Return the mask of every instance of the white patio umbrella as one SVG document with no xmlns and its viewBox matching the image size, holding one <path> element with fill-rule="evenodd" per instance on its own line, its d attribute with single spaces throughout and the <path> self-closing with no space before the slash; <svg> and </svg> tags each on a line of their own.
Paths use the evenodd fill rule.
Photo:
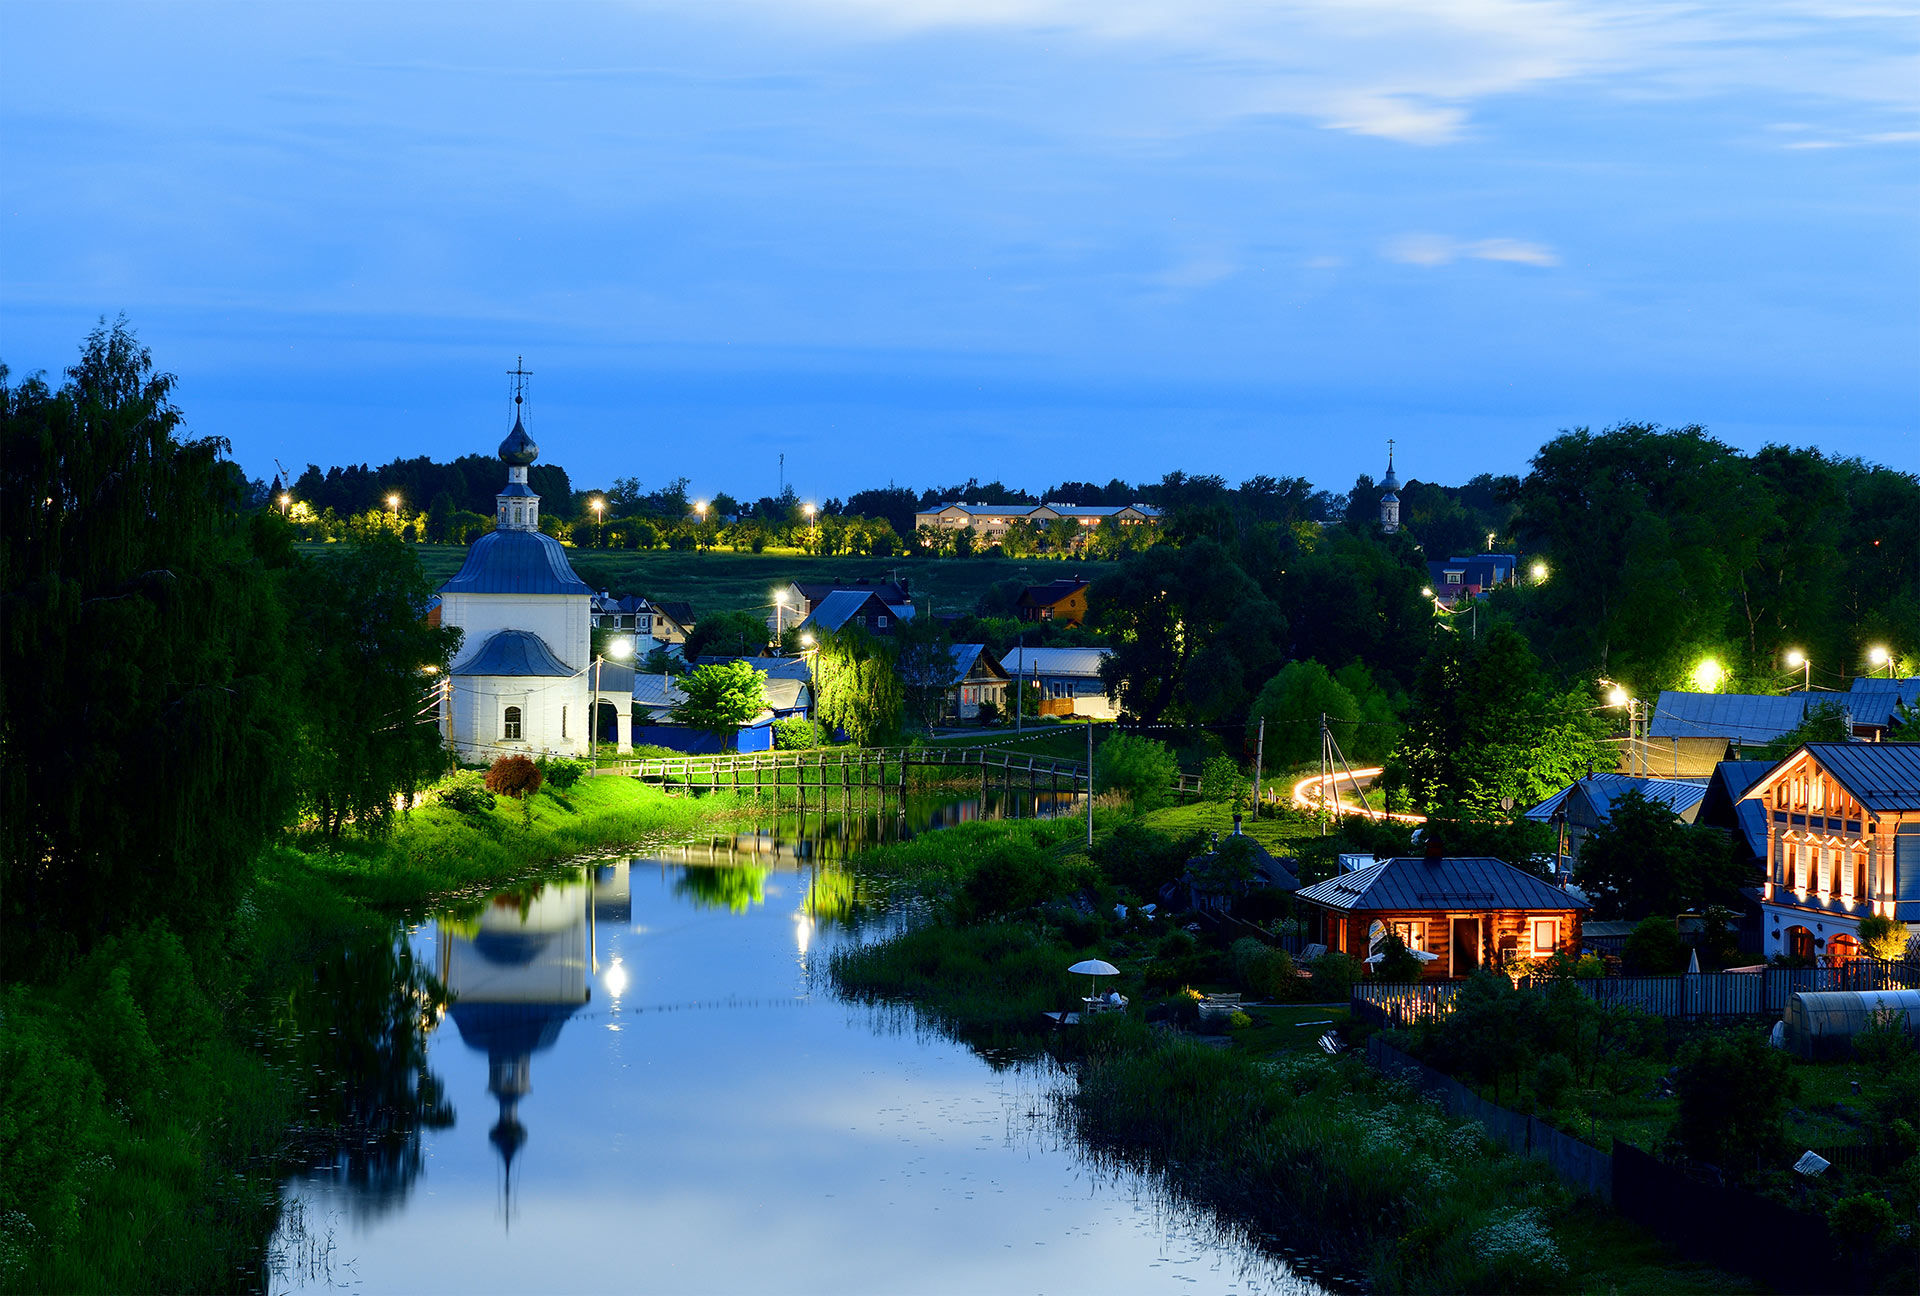
<svg viewBox="0 0 1920 1296">
<path fill-rule="evenodd" d="M 1076 963 L 1068 968 L 1069 973 L 1088 975 L 1090 979 L 1090 987 L 1089 1000 L 1093 997 L 1093 979 L 1102 976 L 1115 976 L 1119 974 L 1119 970 L 1111 964 L 1101 960 L 1089 959 Z"/>
</svg>

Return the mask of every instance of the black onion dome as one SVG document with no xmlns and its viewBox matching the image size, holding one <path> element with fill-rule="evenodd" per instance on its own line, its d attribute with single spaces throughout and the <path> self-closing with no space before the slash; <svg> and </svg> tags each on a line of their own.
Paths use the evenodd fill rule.
<svg viewBox="0 0 1920 1296">
<path fill-rule="evenodd" d="M 517 413 L 515 424 L 498 449 L 498 456 L 502 462 L 511 467 L 525 467 L 530 465 L 538 458 L 539 448 L 525 430 L 520 418 Z"/>
</svg>

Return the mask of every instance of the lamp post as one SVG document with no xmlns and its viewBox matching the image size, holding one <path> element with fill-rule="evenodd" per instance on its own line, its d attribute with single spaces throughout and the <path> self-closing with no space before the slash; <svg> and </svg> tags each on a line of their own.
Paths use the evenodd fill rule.
<svg viewBox="0 0 1920 1296">
<path fill-rule="evenodd" d="M 387 502 L 393 522 L 394 530 L 398 530 L 397 516 L 401 496 L 397 493 L 390 493 L 387 497 Z"/>
<path fill-rule="evenodd" d="M 283 492 L 279 497 L 278 502 L 282 508 L 283 518 L 289 516 L 291 498 L 289 493 Z"/>
<path fill-rule="evenodd" d="M 1624 687 L 1611 681 L 1601 680 L 1603 684 L 1611 685 L 1607 698 L 1608 704 L 1614 707 L 1623 707 L 1627 710 L 1629 722 L 1629 771 L 1645 774 L 1646 770 L 1645 751 L 1648 740 L 1645 732 L 1649 725 L 1650 718 L 1646 712 L 1646 704 L 1640 700 L 1631 696 Z"/>
<path fill-rule="evenodd" d="M 1549 571 L 1546 563 L 1542 561 L 1535 561 L 1530 568 L 1530 574 L 1535 584 L 1543 583 L 1547 578 Z"/>
<path fill-rule="evenodd" d="M 604 547 L 603 516 L 605 505 L 604 499 L 597 498 L 592 501 L 591 505 L 596 515 L 596 548 Z"/>
<path fill-rule="evenodd" d="M 782 639 L 784 630 L 783 623 L 783 614 L 787 605 L 785 601 L 785 591 L 777 588 L 773 593 L 774 604 L 776 611 L 776 631 L 775 640 L 776 644 Z"/>
<path fill-rule="evenodd" d="M 708 502 L 704 500 L 695 502 L 696 520 L 696 551 L 703 551 L 706 546 L 705 524 L 707 519 Z"/>
<path fill-rule="evenodd" d="M 1804 652 L 1798 649 L 1788 650 L 1786 657 L 1786 663 L 1790 669 L 1803 669 L 1803 691 L 1810 691 L 1810 682 L 1811 662 Z"/>
<path fill-rule="evenodd" d="M 810 553 L 814 552 L 816 535 L 815 522 L 817 510 L 815 504 L 807 503 L 804 507 L 809 526 L 809 540 L 808 549 Z"/>
<path fill-rule="evenodd" d="M 1868 650 L 1868 659 L 1872 667 L 1876 670 L 1884 665 L 1889 679 L 1894 678 L 1895 673 L 1893 656 L 1885 646 L 1875 645 Z"/>
</svg>

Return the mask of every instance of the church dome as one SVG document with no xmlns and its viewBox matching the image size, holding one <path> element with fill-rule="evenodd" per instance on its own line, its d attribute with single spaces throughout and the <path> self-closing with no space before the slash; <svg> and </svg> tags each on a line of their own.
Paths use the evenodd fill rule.
<svg viewBox="0 0 1920 1296">
<path fill-rule="evenodd" d="M 515 424 L 498 449 L 498 456 L 503 463 L 511 467 L 528 467 L 538 458 L 539 448 L 525 430 L 521 419 L 517 412 Z"/>
<path fill-rule="evenodd" d="M 461 570 L 441 587 L 440 593 L 592 595 L 592 590 L 574 574 L 561 543 L 541 532 L 509 529 L 492 531 L 473 542 Z"/>
</svg>

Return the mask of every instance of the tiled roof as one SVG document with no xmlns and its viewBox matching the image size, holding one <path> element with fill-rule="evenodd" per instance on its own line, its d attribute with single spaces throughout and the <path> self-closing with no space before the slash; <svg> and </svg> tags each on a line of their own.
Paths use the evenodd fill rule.
<svg viewBox="0 0 1920 1296">
<path fill-rule="evenodd" d="M 1900 742 L 1806 743 L 1807 752 L 1842 783 L 1865 808 L 1876 813 L 1920 810 L 1920 744 Z"/>
<path fill-rule="evenodd" d="M 1111 650 L 1103 648 L 1075 647 L 1041 648 L 1037 647 L 1015 648 L 1002 655 L 1000 663 L 1009 676 L 1023 676 L 1029 680 L 1037 674 L 1042 677 L 1065 677 L 1097 679 L 1102 662 L 1111 655 Z"/>
<path fill-rule="evenodd" d="M 1432 861 L 1417 857 L 1399 857 L 1313 885 L 1298 892 L 1300 897 L 1328 908 L 1344 910 L 1528 910 L 1535 911 L 1583 909 L 1587 903 L 1532 875 L 1493 857 L 1445 857 Z"/>
<path fill-rule="evenodd" d="M 1838 696 L 1803 692 L 1781 696 L 1699 693 L 1662 690 L 1650 723 L 1649 736 L 1658 739 L 1701 737 L 1737 738 L 1747 742 L 1768 742 L 1800 726 L 1809 702 L 1844 700 Z"/>
<path fill-rule="evenodd" d="M 560 543 L 551 537 L 535 531 L 495 530 L 473 541 L 461 570 L 439 588 L 441 593 L 486 594 L 592 595 L 590 588 L 575 575 Z"/>
<path fill-rule="evenodd" d="M 521 630 L 503 630 L 492 635 L 469 657 L 453 666 L 452 674 L 464 676 L 515 676 L 570 677 L 576 674 L 558 659 L 538 635 Z"/>
</svg>

